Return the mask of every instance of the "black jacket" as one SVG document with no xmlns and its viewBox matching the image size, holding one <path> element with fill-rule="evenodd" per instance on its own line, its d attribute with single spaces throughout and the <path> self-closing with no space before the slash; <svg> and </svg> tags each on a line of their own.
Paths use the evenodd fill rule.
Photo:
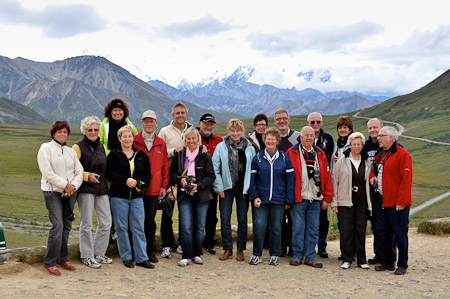
<svg viewBox="0 0 450 299">
<path fill-rule="evenodd" d="M 328 163 L 330 164 L 330 163 L 334 148 L 334 141 L 331 135 L 323 131 L 323 129 L 320 129 L 320 133 L 316 144 L 315 145 L 322 149 L 326 155 Z"/>
<path fill-rule="evenodd" d="M 107 167 L 106 174 L 108 179 L 111 183 L 109 194 L 112 197 L 116 197 L 128 199 L 132 199 L 142 197 L 142 195 L 149 186 L 151 176 L 149 163 L 147 155 L 139 150 L 135 150 L 134 159 L 135 168 L 132 176 L 131 174 L 129 161 L 125 153 L 120 149 L 112 150 L 107 157 Z M 145 183 L 141 193 L 140 193 L 134 188 L 129 188 L 126 184 L 127 179 L 131 177 Z"/>
<path fill-rule="evenodd" d="M 211 158 L 208 153 L 203 153 L 202 150 L 203 146 L 201 145 L 199 148 L 199 153 L 195 160 L 195 172 L 197 188 L 197 193 L 193 193 L 195 197 L 198 193 L 200 203 L 206 202 L 212 199 L 211 191 L 210 190 L 213 183 L 215 179 L 215 174 Z M 169 172 L 170 180 L 170 185 L 178 184 L 177 196 L 179 200 L 184 192 L 185 191 L 181 191 L 181 178 L 179 177 L 183 172 L 185 168 L 184 166 L 186 158 L 186 148 L 184 147 L 182 151 L 176 153 L 171 163 Z"/>
</svg>

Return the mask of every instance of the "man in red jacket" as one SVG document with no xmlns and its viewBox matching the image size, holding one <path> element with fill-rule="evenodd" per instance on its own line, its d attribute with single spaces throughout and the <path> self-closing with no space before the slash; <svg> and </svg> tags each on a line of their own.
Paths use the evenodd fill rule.
<svg viewBox="0 0 450 299">
<path fill-rule="evenodd" d="M 210 201 L 207 213 L 205 225 L 205 237 L 202 244 L 205 249 L 211 254 L 216 254 L 215 246 L 215 242 L 214 238 L 216 233 L 216 225 L 218 221 L 217 214 L 217 192 L 216 194 L 211 186 L 211 192 L 213 199 Z M 213 133 L 214 125 L 216 123 L 213 115 L 208 113 L 201 116 L 198 129 L 201 136 L 202 145 L 204 146 L 203 150 L 208 152 L 212 158 L 215 149 L 218 144 L 223 141 L 223 138 Z"/>
<path fill-rule="evenodd" d="M 333 190 L 330 169 L 326 155 L 323 150 L 314 145 L 315 135 L 313 128 L 306 126 L 301 129 L 301 142 L 288 149 L 287 153 L 293 165 L 295 177 L 295 202 L 290 209 L 292 221 L 292 238 L 293 258 L 289 264 L 296 266 L 300 265 L 304 258 L 304 264 L 317 268 L 322 268 L 322 263 L 316 260 L 316 253 L 315 249 L 318 242 L 319 230 L 320 208 L 326 210 L 333 197 Z"/>
<path fill-rule="evenodd" d="M 409 210 L 412 203 L 412 159 L 407 150 L 399 146 L 397 141 L 398 134 L 395 128 L 390 126 L 385 126 L 379 132 L 377 138 L 380 148 L 374 159 L 374 169 L 371 174 L 370 181 L 372 185 L 377 182 L 379 198 L 382 202 L 383 210 L 377 217 L 376 222 L 380 247 L 379 251 L 381 263 L 375 267 L 375 271 L 391 271 L 395 269 L 395 254 L 393 248 L 393 237 L 395 236 L 399 252 L 398 256 L 397 267 L 394 274 L 401 275 L 406 274 L 408 255 L 408 240 L 409 218 Z"/>
<path fill-rule="evenodd" d="M 158 198 L 160 195 L 165 196 L 169 181 L 169 164 L 167 156 L 167 152 L 166 143 L 155 133 L 155 129 L 158 123 L 156 113 L 150 110 L 148 110 L 143 113 L 141 120 L 141 124 L 144 129 L 136 135 L 134 139 L 134 147 L 144 152 L 149 157 L 151 176 L 150 184 L 143 198 L 145 213 L 145 221 L 144 225 L 147 242 L 147 254 L 151 262 L 159 262 L 154 252 L 156 251 L 155 238 L 156 227 L 155 218 L 157 207 Z"/>
</svg>

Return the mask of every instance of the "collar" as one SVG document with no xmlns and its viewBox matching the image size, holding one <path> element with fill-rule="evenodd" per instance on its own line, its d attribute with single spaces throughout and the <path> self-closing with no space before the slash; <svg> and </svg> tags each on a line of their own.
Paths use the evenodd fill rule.
<svg viewBox="0 0 450 299">
<path fill-rule="evenodd" d="M 291 130 L 289 127 L 288 130 L 286 134 L 285 135 L 281 135 L 281 138 L 284 138 L 290 136 Z"/>
</svg>

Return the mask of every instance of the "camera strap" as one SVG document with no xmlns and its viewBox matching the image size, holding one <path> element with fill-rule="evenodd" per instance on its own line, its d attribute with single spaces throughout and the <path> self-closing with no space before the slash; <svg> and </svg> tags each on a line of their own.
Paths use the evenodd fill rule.
<svg viewBox="0 0 450 299">
<path fill-rule="evenodd" d="M 182 173 L 181 176 L 182 177 L 184 176 L 189 168 L 195 160 L 192 160 L 187 166 Z M 176 201 L 178 201 L 182 199 L 184 195 L 184 191 L 179 198 L 177 197 L 175 197 Z M 178 183 L 177 182 L 174 186 L 174 190 L 175 188 L 177 191 L 178 186 Z M 173 193 L 173 188 L 172 191 Z"/>
</svg>

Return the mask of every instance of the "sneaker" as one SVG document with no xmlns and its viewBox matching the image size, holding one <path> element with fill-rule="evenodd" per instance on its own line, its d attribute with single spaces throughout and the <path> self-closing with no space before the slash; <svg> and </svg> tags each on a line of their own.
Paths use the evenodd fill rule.
<svg viewBox="0 0 450 299">
<path fill-rule="evenodd" d="M 111 264 L 113 261 L 114 260 L 110 258 L 105 255 L 98 255 L 94 257 L 97 262 L 101 264 Z"/>
<path fill-rule="evenodd" d="M 250 265 L 256 265 L 262 262 L 262 257 L 260 256 L 252 255 L 252 256 L 249 262 Z"/>
<path fill-rule="evenodd" d="M 302 263 L 302 259 L 298 258 L 293 258 L 292 260 L 291 258 L 290 265 L 297 266 L 301 265 Z"/>
<path fill-rule="evenodd" d="M 101 267 L 101 264 L 94 258 L 81 258 L 82 263 L 87 266 L 94 269 L 97 269 Z"/>
<path fill-rule="evenodd" d="M 164 247 L 163 246 L 162 251 L 161 257 L 170 259 L 171 257 L 171 248 L 169 247 Z"/>
<path fill-rule="evenodd" d="M 278 256 L 271 256 L 270 258 L 269 265 L 277 266 L 278 264 Z"/>
<path fill-rule="evenodd" d="M 351 265 L 350 262 L 343 262 L 341 266 L 342 269 L 349 269 Z"/>
<path fill-rule="evenodd" d="M 203 264 L 203 261 L 200 256 L 196 256 L 191 260 L 196 264 Z"/>
<path fill-rule="evenodd" d="M 370 269 L 370 266 L 367 264 L 358 264 L 359 267 L 363 269 L 367 269 L 366 270 Z"/>
<path fill-rule="evenodd" d="M 321 268 L 323 267 L 322 263 L 316 260 L 308 260 L 310 261 L 305 261 L 304 264 L 307 265 L 308 265 L 315 268 Z"/>
<path fill-rule="evenodd" d="M 189 259 L 183 259 L 178 262 L 178 266 L 183 267 L 187 266 L 187 265 L 191 264 L 191 260 Z"/>
<path fill-rule="evenodd" d="M 177 245 L 179 246 L 176 248 L 176 252 L 180 254 L 183 254 L 183 250 L 181 245 Z"/>
</svg>

